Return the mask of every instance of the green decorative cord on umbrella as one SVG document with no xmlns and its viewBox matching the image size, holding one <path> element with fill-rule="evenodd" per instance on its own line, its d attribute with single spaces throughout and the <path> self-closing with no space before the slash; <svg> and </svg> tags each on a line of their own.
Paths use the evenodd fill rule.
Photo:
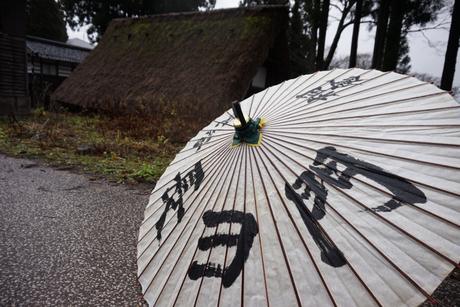
<svg viewBox="0 0 460 307">
<path fill-rule="evenodd" d="M 259 130 L 265 125 L 265 120 L 262 118 L 257 118 L 254 120 L 247 116 L 245 117 L 241 109 L 240 103 L 238 101 L 234 101 L 232 107 L 235 117 L 234 124 L 235 132 L 233 140 L 232 146 L 237 146 L 241 144 L 241 143 L 245 143 L 251 146 L 257 146 L 261 144 L 262 134 Z"/>
</svg>

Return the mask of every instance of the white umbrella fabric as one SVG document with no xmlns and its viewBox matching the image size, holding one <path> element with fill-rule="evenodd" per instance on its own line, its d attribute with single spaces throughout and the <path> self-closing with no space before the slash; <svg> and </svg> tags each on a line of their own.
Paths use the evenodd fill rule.
<svg viewBox="0 0 460 307">
<path fill-rule="evenodd" d="M 164 306 L 415 306 L 426 300 L 453 269 L 460 264 L 460 107 L 449 94 L 432 85 L 408 76 L 395 73 L 356 69 L 337 69 L 299 77 L 262 91 L 241 102 L 242 112 L 251 118 L 236 120 L 229 109 L 190 140 L 167 169 L 152 192 L 139 233 L 138 252 L 138 275 L 148 305 Z M 234 121 L 239 128 L 245 120 L 257 129 L 266 121 L 258 134 L 235 133 Z"/>
</svg>

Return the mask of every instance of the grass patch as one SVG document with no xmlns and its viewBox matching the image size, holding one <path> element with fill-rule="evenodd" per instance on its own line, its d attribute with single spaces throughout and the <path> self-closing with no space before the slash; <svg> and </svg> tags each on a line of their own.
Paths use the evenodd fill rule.
<svg viewBox="0 0 460 307">
<path fill-rule="evenodd" d="M 53 166 L 72 167 L 82 171 L 104 176 L 109 179 L 119 182 L 146 182 L 151 183 L 156 182 L 175 155 L 184 144 L 172 142 L 158 132 L 156 126 L 150 121 L 133 116 L 119 117 L 109 117 L 98 115 L 84 115 L 69 113 L 52 113 L 38 109 L 31 115 L 20 119 L 18 123 L 12 123 L 4 118 L 0 120 L 0 151 L 12 156 L 38 159 L 44 161 Z"/>
</svg>

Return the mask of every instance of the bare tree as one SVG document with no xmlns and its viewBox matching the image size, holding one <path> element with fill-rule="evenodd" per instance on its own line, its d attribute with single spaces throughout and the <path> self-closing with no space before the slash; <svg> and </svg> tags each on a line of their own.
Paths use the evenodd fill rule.
<svg viewBox="0 0 460 307">
<path fill-rule="evenodd" d="M 353 20 L 349 20 L 347 21 L 348 16 L 352 8 L 356 2 L 356 0 L 344 0 L 343 2 L 341 1 L 343 3 L 343 7 L 341 10 L 342 14 L 338 24 L 337 30 L 335 34 L 327 56 L 324 64 L 323 69 L 327 69 L 329 66 L 331 62 L 336 50 L 342 33 L 349 25 L 353 24 Z"/>
</svg>

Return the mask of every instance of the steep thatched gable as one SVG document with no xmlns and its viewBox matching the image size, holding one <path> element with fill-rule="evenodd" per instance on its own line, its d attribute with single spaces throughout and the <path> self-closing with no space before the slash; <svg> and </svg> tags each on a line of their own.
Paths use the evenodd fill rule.
<svg viewBox="0 0 460 307">
<path fill-rule="evenodd" d="M 105 110 L 117 113 L 121 112 L 160 115 L 180 114 L 181 119 L 193 120 L 198 124 L 203 124 L 229 107 L 232 100 L 243 98 L 258 67 L 268 62 L 273 71 L 280 70 L 286 67 L 285 63 L 273 63 L 278 55 L 284 51 L 287 14 L 287 8 L 278 6 L 247 9 L 215 10 L 217 11 L 160 15 L 131 19 L 117 19 L 111 22 L 102 40 L 86 59 L 56 91 L 53 96 L 54 100 L 91 109 Z M 278 54 L 268 60 L 269 51 L 276 49 Z M 275 41 L 282 39 L 282 46 L 275 46 Z"/>
</svg>

